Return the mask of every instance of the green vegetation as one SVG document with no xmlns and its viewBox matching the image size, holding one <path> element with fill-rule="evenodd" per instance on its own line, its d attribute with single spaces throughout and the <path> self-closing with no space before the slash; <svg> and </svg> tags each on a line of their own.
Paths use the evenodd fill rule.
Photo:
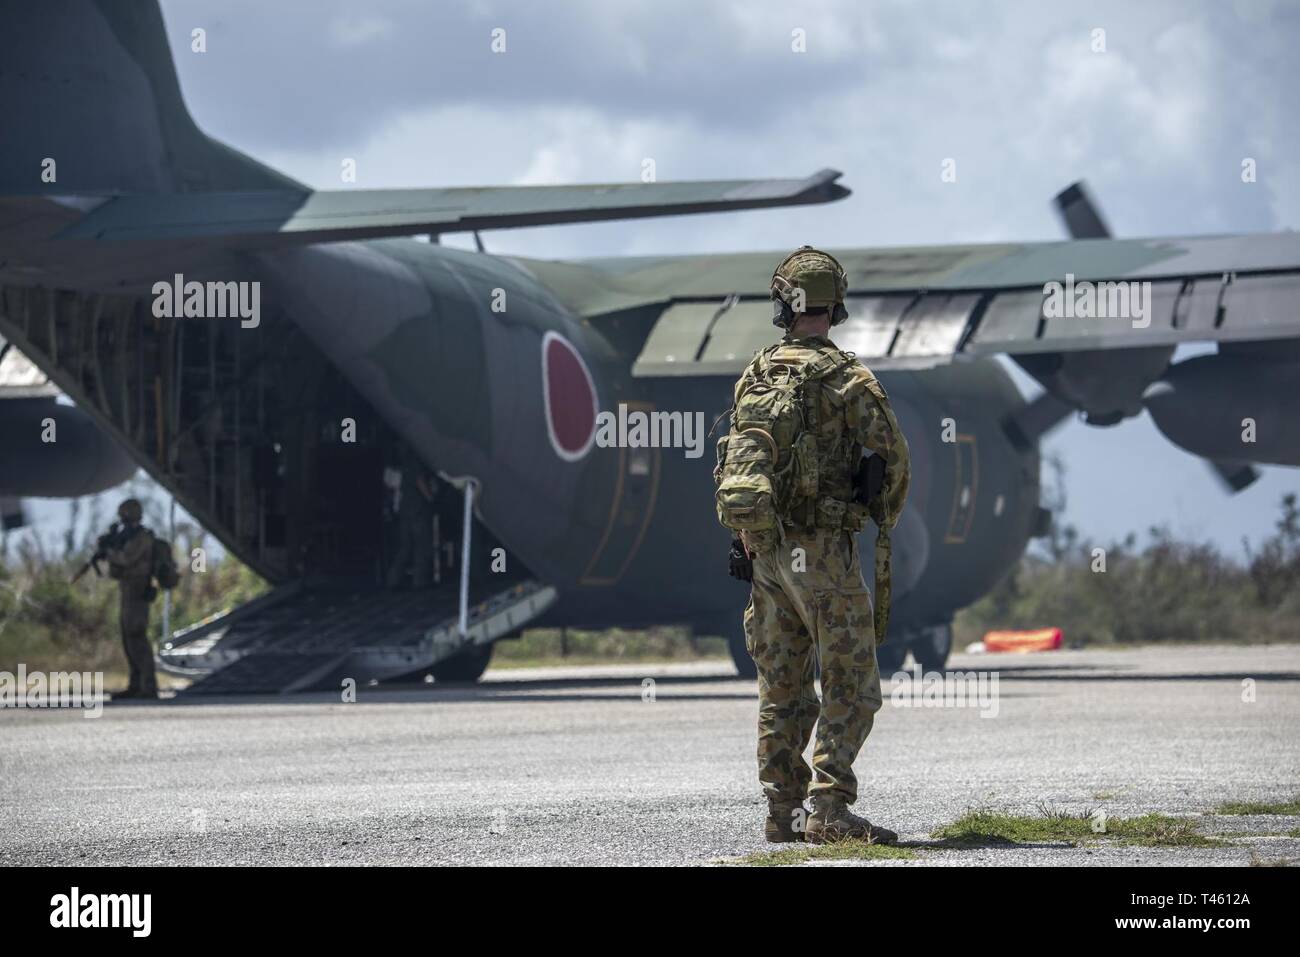
<svg viewBox="0 0 1300 957">
<path fill-rule="evenodd" d="M 117 583 L 89 572 L 74 586 L 68 583 L 93 552 L 97 536 L 109 528 L 120 493 L 69 503 L 68 526 L 60 535 L 40 535 L 28 528 L 0 537 L 0 670 L 14 671 L 21 662 L 30 670 L 100 670 L 113 674 L 125 668 L 118 629 Z M 172 591 L 172 627 L 180 628 L 260 594 L 267 586 L 262 579 L 233 557 L 213 558 L 214 542 L 195 524 L 178 522 L 174 547 L 182 573 L 179 586 Z M 130 489 L 146 506 L 145 525 L 165 536 L 168 525 L 160 504 L 149 498 L 147 489 Z M 189 570 L 194 548 L 203 548 L 208 555 L 204 573 Z M 162 598 L 154 603 L 150 627 L 156 643 L 160 631 Z"/>
<path fill-rule="evenodd" d="M 916 860 L 918 850 L 959 850 L 1056 844 L 1078 846 L 1109 844 L 1151 847 L 1184 847 L 1217 848 L 1229 847 L 1228 835 L 1208 836 L 1200 832 L 1198 820 L 1154 813 L 1128 818 L 1114 816 L 1098 817 L 1102 830 L 1094 830 L 1094 812 L 1072 813 L 1043 806 L 1036 815 L 1014 815 L 981 808 L 969 811 L 930 834 L 936 843 L 895 846 L 871 845 L 857 840 L 822 846 L 798 845 L 775 851 L 755 853 L 726 863 L 749 866 L 791 866 L 819 860 Z"/>
<path fill-rule="evenodd" d="M 1254 867 L 1289 867 L 1296 863 L 1296 859 L 1284 858 L 1261 858 L 1256 851 L 1252 850 L 1250 858 L 1249 866 Z"/>
<path fill-rule="evenodd" d="M 1105 817 L 1102 831 L 1094 831 L 1093 813 L 1072 814 L 1044 809 L 1038 816 L 1013 815 L 980 809 L 967 812 L 955 821 L 933 832 L 932 836 L 940 841 L 939 847 L 958 848 L 1065 842 L 1077 846 L 1096 841 L 1104 841 L 1143 846 L 1214 847 L 1225 846 L 1221 840 L 1200 834 L 1194 820 L 1153 813 L 1133 818 Z"/>
<path fill-rule="evenodd" d="M 1247 562 L 1232 561 L 1212 546 L 1175 540 L 1166 529 L 1152 529 L 1144 546 L 1133 536 L 1105 547 L 1105 572 L 1094 571 L 1096 545 L 1070 527 L 1054 528 L 1043 551 L 1028 554 L 990 593 L 956 617 L 957 648 L 993 629 L 1061 626 L 1069 643 L 1129 643 L 1171 641 L 1293 641 L 1300 637 L 1300 511 L 1295 494 L 1284 497 L 1275 533 L 1247 550 Z M 115 671 L 120 667 L 116 589 L 110 580 L 87 575 L 74 587 L 68 582 L 92 551 L 96 536 L 108 528 L 121 491 L 68 503 L 68 523 L 62 534 L 25 529 L 0 535 L 0 670 L 14 670 L 20 661 L 33 670 L 87 669 Z M 724 638 L 693 635 L 689 628 L 659 627 L 643 630 L 534 629 L 496 646 L 494 668 L 517 668 L 563 664 L 642 663 L 729 658 Z M 233 557 L 225 556 L 200 527 L 188 521 L 178 524 L 175 543 L 183 581 L 173 593 L 172 623 L 176 629 L 238 604 L 264 591 L 267 584 Z M 128 490 L 146 504 L 146 524 L 158 531 L 168 526 L 155 488 L 140 480 Z M 203 574 L 187 571 L 193 548 L 205 548 L 210 556 Z M 1059 511 L 1064 497 L 1048 492 L 1048 504 Z M 161 601 L 154 606 L 154 628 L 160 625 Z M 1295 811 L 1221 813 L 1300 813 Z"/>
<path fill-rule="evenodd" d="M 776 851 L 755 853 L 728 863 L 745 866 L 784 866 L 799 865 L 810 861 L 833 860 L 902 860 L 915 859 L 917 855 L 911 848 L 868 843 L 857 840 L 848 840 L 832 844 L 816 845 L 798 845 Z"/>
<path fill-rule="evenodd" d="M 944 847 L 959 848 L 1054 842 L 1066 842 L 1078 844 L 1095 836 L 1088 815 L 1075 816 L 1056 813 L 1046 813 L 1039 816 L 1017 816 L 979 809 L 966 812 L 955 821 L 932 832 L 931 836 L 939 840 Z"/>
<path fill-rule="evenodd" d="M 1222 840 L 1199 833 L 1197 822 L 1193 819 L 1173 817 L 1156 813 L 1152 813 L 1135 818 L 1107 820 L 1106 834 L 1099 836 L 1115 839 L 1120 843 L 1147 846 L 1211 847 L 1226 846 Z"/>
<path fill-rule="evenodd" d="M 1216 813 L 1224 815 L 1300 815 L 1300 793 L 1288 801 L 1272 803 L 1258 802 L 1226 802 L 1217 808 Z"/>
<path fill-rule="evenodd" d="M 1258 642 L 1295 641 L 1300 635 L 1300 508 L 1293 493 L 1283 498 L 1275 533 L 1255 547 L 1248 543 L 1245 563 L 1223 555 L 1214 545 L 1177 540 L 1166 528 L 1152 527 L 1144 544 L 1134 535 L 1104 545 L 1080 536 L 1072 526 L 1054 529 L 1041 550 L 1030 551 L 991 592 L 955 617 L 955 648 L 980 639 L 989 630 L 1061 626 L 1068 644 L 1128 644 L 1146 642 L 1218 641 Z M 1048 495 L 1048 503 L 1058 508 L 1063 502 Z M 1104 572 L 1099 558 L 1096 548 L 1104 550 Z"/>
<path fill-rule="evenodd" d="M 644 630 L 611 629 L 602 631 L 551 628 L 526 630 L 520 639 L 500 642 L 496 646 L 492 664 L 494 668 L 516 668 L 559 665 L 637 663 L 710 659 L 730 661 L 725 640 L 721 638 L 695 636 L 687 628 L 657 627 Z"/>
</svg>

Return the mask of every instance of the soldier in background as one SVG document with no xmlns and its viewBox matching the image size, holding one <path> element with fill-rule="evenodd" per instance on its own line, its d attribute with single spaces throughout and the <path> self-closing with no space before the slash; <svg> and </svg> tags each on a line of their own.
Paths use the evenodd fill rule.
<svg viewBox="0 0 1300 957">
<path fill-rule="evenodd" d="M 120 622 L 124 648 L 130 675 L 127 689 L 122 693 L 113 695 L 114 699 L 130 698 L 157 699 L 158 693 L 153 650 L 148 639 L 149 608 L 158 591 L 153 587 L 154 535 L 142 525 L 143 507 L 136 498 L 123 501 L 117 510 L 123 528 L 108 541 L 105 551 L 110 576 L 119 582 Z"/>
<path fill-rule="evenodd" d="M 403 456 L 397 513 L 398 547 L 388 572 L 387 583 L 390 588 L 400 588 L 408 571 L 412 569 L 412 585 L 418 589 L 430 586 L 432 575 L 432 536 L 433 506 L 436 496 L 436 480 L 416 455 L 406 448 Z"/>
<path fill-rule="evenodd" d="M 736 385 L 732 428 L 719 455 L 717 506 L 720 520 L 739 534 L 732 550 L 732 576 L 751 581 L 751 598 L 744 617 L 747 647 L 757 666 L 759 695 L 758 758 L 760 783 L 770 806 L 764 832 L 769 841 L 831 842 L 851 838 L 891 844 L 898 835 L 849 811 L 858 794 L 852 766 L 883 702 L 875 646 L 884 639 L 889 609 L 889 529 L 897 522 L 909 485 L 909 451 L 884 391 L 872 373 L 828 339 L 830 327 L 846 319 L 847 276 L 833 256 L 803 246 L 778 266 L 771 281 L 775 324 L 785 330 L 783 341 L 756 354 Z M 863 580 L 856 538 L 869 516 L 877 525 L 875 608 Z M 812 768 L 802 757 L 817 725 Z M 821 701 L 814 689 L 814 655 L 820 667 Z"/>
</svg>

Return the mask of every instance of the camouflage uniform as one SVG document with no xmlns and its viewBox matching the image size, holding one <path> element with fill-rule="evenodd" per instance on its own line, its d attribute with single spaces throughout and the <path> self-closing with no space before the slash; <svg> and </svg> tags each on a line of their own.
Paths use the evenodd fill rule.
<svg viewBox="0 0 1300 957">
<path fill-rule="evenodd" d="M 401 472 L 400 498 L 397 518 L 399 538 L 398 547 L 389 569 L 387 582 L 390 588 L 400 587 L 409 569 L 412 573 L 412 583 L 415 588 L 427 588 L 432 582 L 432 522 L 434 511 L 431 501 L 425 497 L 425 490 L 421 488 L 422 482 L 429 491 L 437 490 L 434 481 L 418 458 L 408 452 L 405 456 Z"/>
<path fill-rule="evenodd" d="M 851 805 L 858 795 L 852 764 L 870 731 L 882 701 L 876 655 L 876 632 L 871 596 L 863 581 L 856 536 L 862 517 L 852 503 L 854 468 L 864 449 L 882 456 L 887 470 L 884 491 L 868 508 L 872 517 L 886 529 L 894 524 L 906 498 L 909 479 L 907 446 L 881 386 L 862 364 L 839 352 L 826 337 L 787 338 L 774 350 L 764 350 L 771 360 L 800 366 L 830 352 L 848 361 L 813 386 L 818 454 L 818 502 L 799 502 L 776 530 L 746 533 L 754 564 L 751 599 L 744 618 L 747 647 L 757 666 L 759 686 L 758 758 L 760 782 L 770 803 L 790 807 L 822 792 Z M 811 770 L 802 756 L 816 722 L 817 731 Z M 822 694 L 820 706 L 814 690 L 814 653 L 820 663 Z M 753 363 L 736 386 L 739 397 L 753 368 Z"/>
<path fill-rule="evenodd" d="M 119 581 L 120 621 L 124 649 L 129 669 L 128 693 L 153 697 L 158 693 L 153 650 L 148 638 L 149 609 L 156 592 L 152 587 L 154 535 L 147 529 L 137 525 L 126 528 L 125 541 L 107 551 L 110 576 Z"/>
</svg>

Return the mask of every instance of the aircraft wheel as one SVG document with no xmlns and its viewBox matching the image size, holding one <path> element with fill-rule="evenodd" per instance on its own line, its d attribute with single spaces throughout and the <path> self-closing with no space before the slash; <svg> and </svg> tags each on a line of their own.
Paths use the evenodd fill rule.
<svg viewBox="0 0 1300 957">
<path fill-rule="evenodd" d="M 908 648 L 908 634 L 895 634 L 882 646 L 877 646 L 876 651 L 878 668 L 882 679 L 887 679 L 902 668 L 905 660 Z"/>
<path fill-rule="evenodd" d="M 951 623 L 945 623 L 924 629 L 915 636 L 910 646 L 913 655 L 923 671 L 943 671 L 950 653 L 953 639 Z"/>
<path fill-rule="evenodd" d="M 711 627 L 698 631 L 699 634 L 713 634 L 725 637 L 729 653 L 735 666 L 739 677 L 747 679 L 757 678 L 757 668 L 747 650 L 743 624 L 742 609 L 738 609 L 734 614 L 729 614 L 725 617 L 711 620 Z"/>
<path fill-rule="evenodd" d="M 430 669 L 436 683 L 470 683 L 477 682 L 487 668 L 493 653 L 493 644 L 474 646 L 459 653 L 453 657 L 437 664 Z"/>
<path fill-rule="evenodd" d="M 757 668 L 747 649 L 743 625 L 738 625 L 727 635 L 728 643 L 728 648 L 739 677 L 747 679 L 757 678 Z"/>
</svg>

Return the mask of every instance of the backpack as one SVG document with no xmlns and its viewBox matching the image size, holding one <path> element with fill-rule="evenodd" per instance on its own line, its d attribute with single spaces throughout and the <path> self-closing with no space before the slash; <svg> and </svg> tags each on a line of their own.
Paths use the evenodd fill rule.
<svg viewBox="0 0 1300 957">
<path fill-rule="evenodd" d="M 716 486 L 715 501 L 719 522 L 735 531 L 760 531 L 775 528 L 796 502 L 817 499 L 819 482 L 817 441 L 806 411 L 811 405 L 808 387 L 854 361 L 853 356 L 834 349 L 824 351 L 810 361 L 799 365 L 773 360 L 782 343 L 761 351 L 741 380 L 732 413 L 732 428 L 717 442 L 717 463 L 714 473 Z"/>
<path fill-rule="evenodd" d="M 167 590 L 175 588 L 179 582 L 179 571 L 174 556 L 172 544 L 168 541 L 155 537 L 152 546 L 152 575 L 160 588 Z"/>
</svg>

